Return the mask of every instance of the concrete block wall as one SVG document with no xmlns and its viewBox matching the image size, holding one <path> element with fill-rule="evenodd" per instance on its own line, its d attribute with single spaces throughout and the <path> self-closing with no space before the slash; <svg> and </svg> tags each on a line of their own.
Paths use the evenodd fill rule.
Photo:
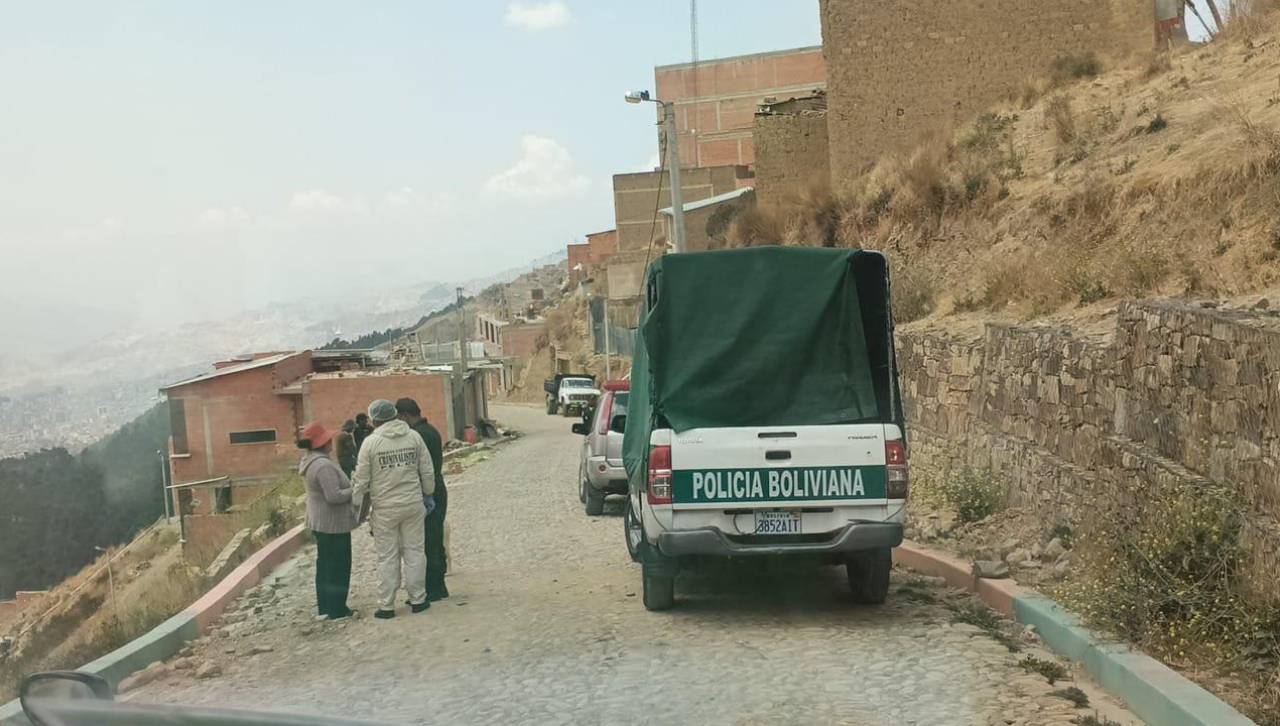
<svg viewBox="0 0 1280 726">
<path fill-rule="evenodd" d="M 988 471 L 1007 484 L 1011 503 L 1034 510 L 1046 524 L 1083 521 L 1094 507 L 1113 499 L 1099 494 L 1132 490 L 1142 482 L 1219 482 L 1239 489 L 1253 509 L 1246 529 L 1257 586 L 1280 597 L 1280 585 L 1267 575 L 1280 565 L 1280 326 L 1280 317 L 1261 312 L 1225 311 L 1172 302 L 1122 303 L 1111 340 L 1081 338 L 1064 329 L 989 325 L 982 337 L 964 339 L 933 331 L 902 331 L 898 348 L 913 465 L 932 475 L 962 466 Z"/>
<path fill-rule="evenodd" d="M 655 225 L 656 209 L 670 207 L 670 172 L 643 172 L 613 176 L 614 203 L 618 251 L 644 250 L 652 241 L 651 235 L 661 228 L 660 221 Z M 682 185 L 685 204 L 733 191 L 742 186 L 750 186 L 753 177 L 746 166 L 720 166 L 711 168 L 683 169 Z"/>
<path fill-rule="evenodd" d="M 1091 52 L 1115 57 L 1153 46 L 1154 0 L 985 0 L 981 2 L 946 3 L 905 0 L 821 0 L 823 47 L 827 65 L 832 173 L 837 184 L 854 176 L 885 152 L 907 149 L 930 131 L 943 131 L 983 111 L 997 101 L 1017 94 L 1027 79 L 1045 75 L 1055 58 Z"/>
<path fill-rule="evenodd" d="M 316 377 L 308 379 L 304 384 L 308 421 L 318 421 L 331 428 L 340 427 L 343 421 L 365 411 L 374 399 L 385 399 L 393 402 L 402 397 L 415 398 L 424 415 L 448 441 L 452 427 L 447 424 L 452 418 L 451 412 L 448 374 L 428 374 L 405 372 L 384 374 L 346 377 Z M 293 459 L 301 458 L 295 447 Z"/>
<path fill-rule="evenodd" d="M 756 151 L 756 174 L 755 187 L 757 198 L 762 205 L 776 204 L 788 197 L 799 194 L 814 186 L 822 187 L 830 184 L 830 154 L 827 125 L 825 113 L 810 112 L 797 114 L 760 115 L 755 118 L 753 131 Z"/>
</svg>

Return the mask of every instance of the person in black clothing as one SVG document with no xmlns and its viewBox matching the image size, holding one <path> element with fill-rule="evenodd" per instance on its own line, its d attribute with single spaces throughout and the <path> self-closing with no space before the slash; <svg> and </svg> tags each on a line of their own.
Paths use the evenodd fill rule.
<svg viewBox="0 0 1280 726">
<path fill-rule="evenodd" d="M 370 425 L 368 415 L 363 412 L 356 414 L 354 421 L 355 427 L 352 433 L 357 451 L 358 452 L 365 438 L 374 431 L 374 427 Z"/>
<path fill-rule="evenodd" d="M 400 398 L 395 405 L 400 418 L 422 437 L 432 460 L 435 480 L 434 500 L 436 504 L 435 509 L 427 514 L 425 523 L 426 572 L 426 584 L 428 600 L 435 601 L 447 598 L 449 594 L 445 582 L 445 575 L 447 567 L 444 549 L 444 523 L 447 512 L 448 496 L 443 477 L 443 442 L 440 433 L 422 416 L 420 408 L 416 401 L 410 398 Z"/>
<path fill-rule="evenodd" d="M 355 424 L 353 420 L 348 419 L 343 424 L 340 430 L 334 437 L 334 447 L 339 466 L 349 479 L 353 472 L 357 461 L 358 450 L 354 438 Z"/>
</svg>

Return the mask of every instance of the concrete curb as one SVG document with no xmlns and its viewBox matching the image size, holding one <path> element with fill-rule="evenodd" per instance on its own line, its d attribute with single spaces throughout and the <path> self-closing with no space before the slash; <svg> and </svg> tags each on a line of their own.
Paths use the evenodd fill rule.
<svg viewBox="0 0 1280 726">
<path fill-rule="evenodd" d="M 1010 580 L 979 579 L 974 576 L 970 565 L 949 554 L 928 549 L 910 541 L 893 551 L 895 563 L 912 570 L 944 578 L 950 584 L 976 593 L 985 604 L 1025 624 L 1033 625 L 1046 644 L 1060 655 L 1083 664 L 1086 671 L 1114 696 L 1124 701 L 1133 712 L 1150 724 L 1189 726 L 1242 726 L 1255 723 L 1209 692 L 1152 658 L 1123 644 L 1106 641 L 1082 626 L 1078 618 L 1047 598 Z"/>
<path fill-rule="evenodd" d="M 115 689 L 123 679 L 156 661 L 167 659 L 177 653 L 185 644 L 206 632 L 232 601 L 257 584 L 268 574 L 300 549 L 307 533 L 305 525 L 300 524 L 254 553 L 193 604 L 143 635 L 77 670 L 103 676 Z M 18 699 L 0 706 L 0 724 L 27 724 Z"/>
</svg>

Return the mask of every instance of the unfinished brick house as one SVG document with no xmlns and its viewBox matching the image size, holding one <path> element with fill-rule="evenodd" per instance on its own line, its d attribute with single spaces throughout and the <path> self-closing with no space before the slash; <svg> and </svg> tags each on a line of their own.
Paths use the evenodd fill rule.
<svg viewBox="0 0 1280 726">
<path fill-rule="evenodd" d="M 390 368 L 373 364 L 363 353 L 348 351 L 267 352 L 215 363 L 213 371 L 161 388 L 168 398 L 171 429 L 169 452 L 174 510 L 184 517 L 186 540 L 208 544 L 224 541 L 240 526 L 234 517 L 217 516 L 240 512 L 277 486 L 280 476 L 293 471 L 301 455 L 295 444 L 299 429 L 314 420 L 334 429 L 366 408 L 372 400 L 413 397 L 447 440 L 456 437 L 455 410 L 462 412 L 469 426 L 488 416 L 483 383 L 474 370 L 466 377 L 463 406 L 454 406 L 455 378 L 448 372 Z"/>
</svg>

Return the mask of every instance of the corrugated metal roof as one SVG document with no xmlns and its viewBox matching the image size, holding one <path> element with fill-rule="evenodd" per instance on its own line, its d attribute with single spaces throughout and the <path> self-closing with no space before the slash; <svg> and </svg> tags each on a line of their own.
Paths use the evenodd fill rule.
<svg viewBox="0 0 1280 726">
<path fill-rule="evenodd" d="M 228 375 L 277 364 L 287 359 L 300 354 L 299 352 L 279 354 L 260 359 L 247 362 L 241 365 L 226 367 L 192 377 L 160 388 L 162 392 L 175 388 L 201 382 Z"/>
<path fill-rule="evenodd" d="M 733 200 L 745 194 L 745 193 L 754 191 L 754 187 L 744 187 L 733 191 L 698 201 L 683 204 L 683 210 L 687 213 L 691 211 Z M 673 214 L 673 207 L 668 207 L 660 210 L 660 212 L 669 216 Z"/>
</svg>

